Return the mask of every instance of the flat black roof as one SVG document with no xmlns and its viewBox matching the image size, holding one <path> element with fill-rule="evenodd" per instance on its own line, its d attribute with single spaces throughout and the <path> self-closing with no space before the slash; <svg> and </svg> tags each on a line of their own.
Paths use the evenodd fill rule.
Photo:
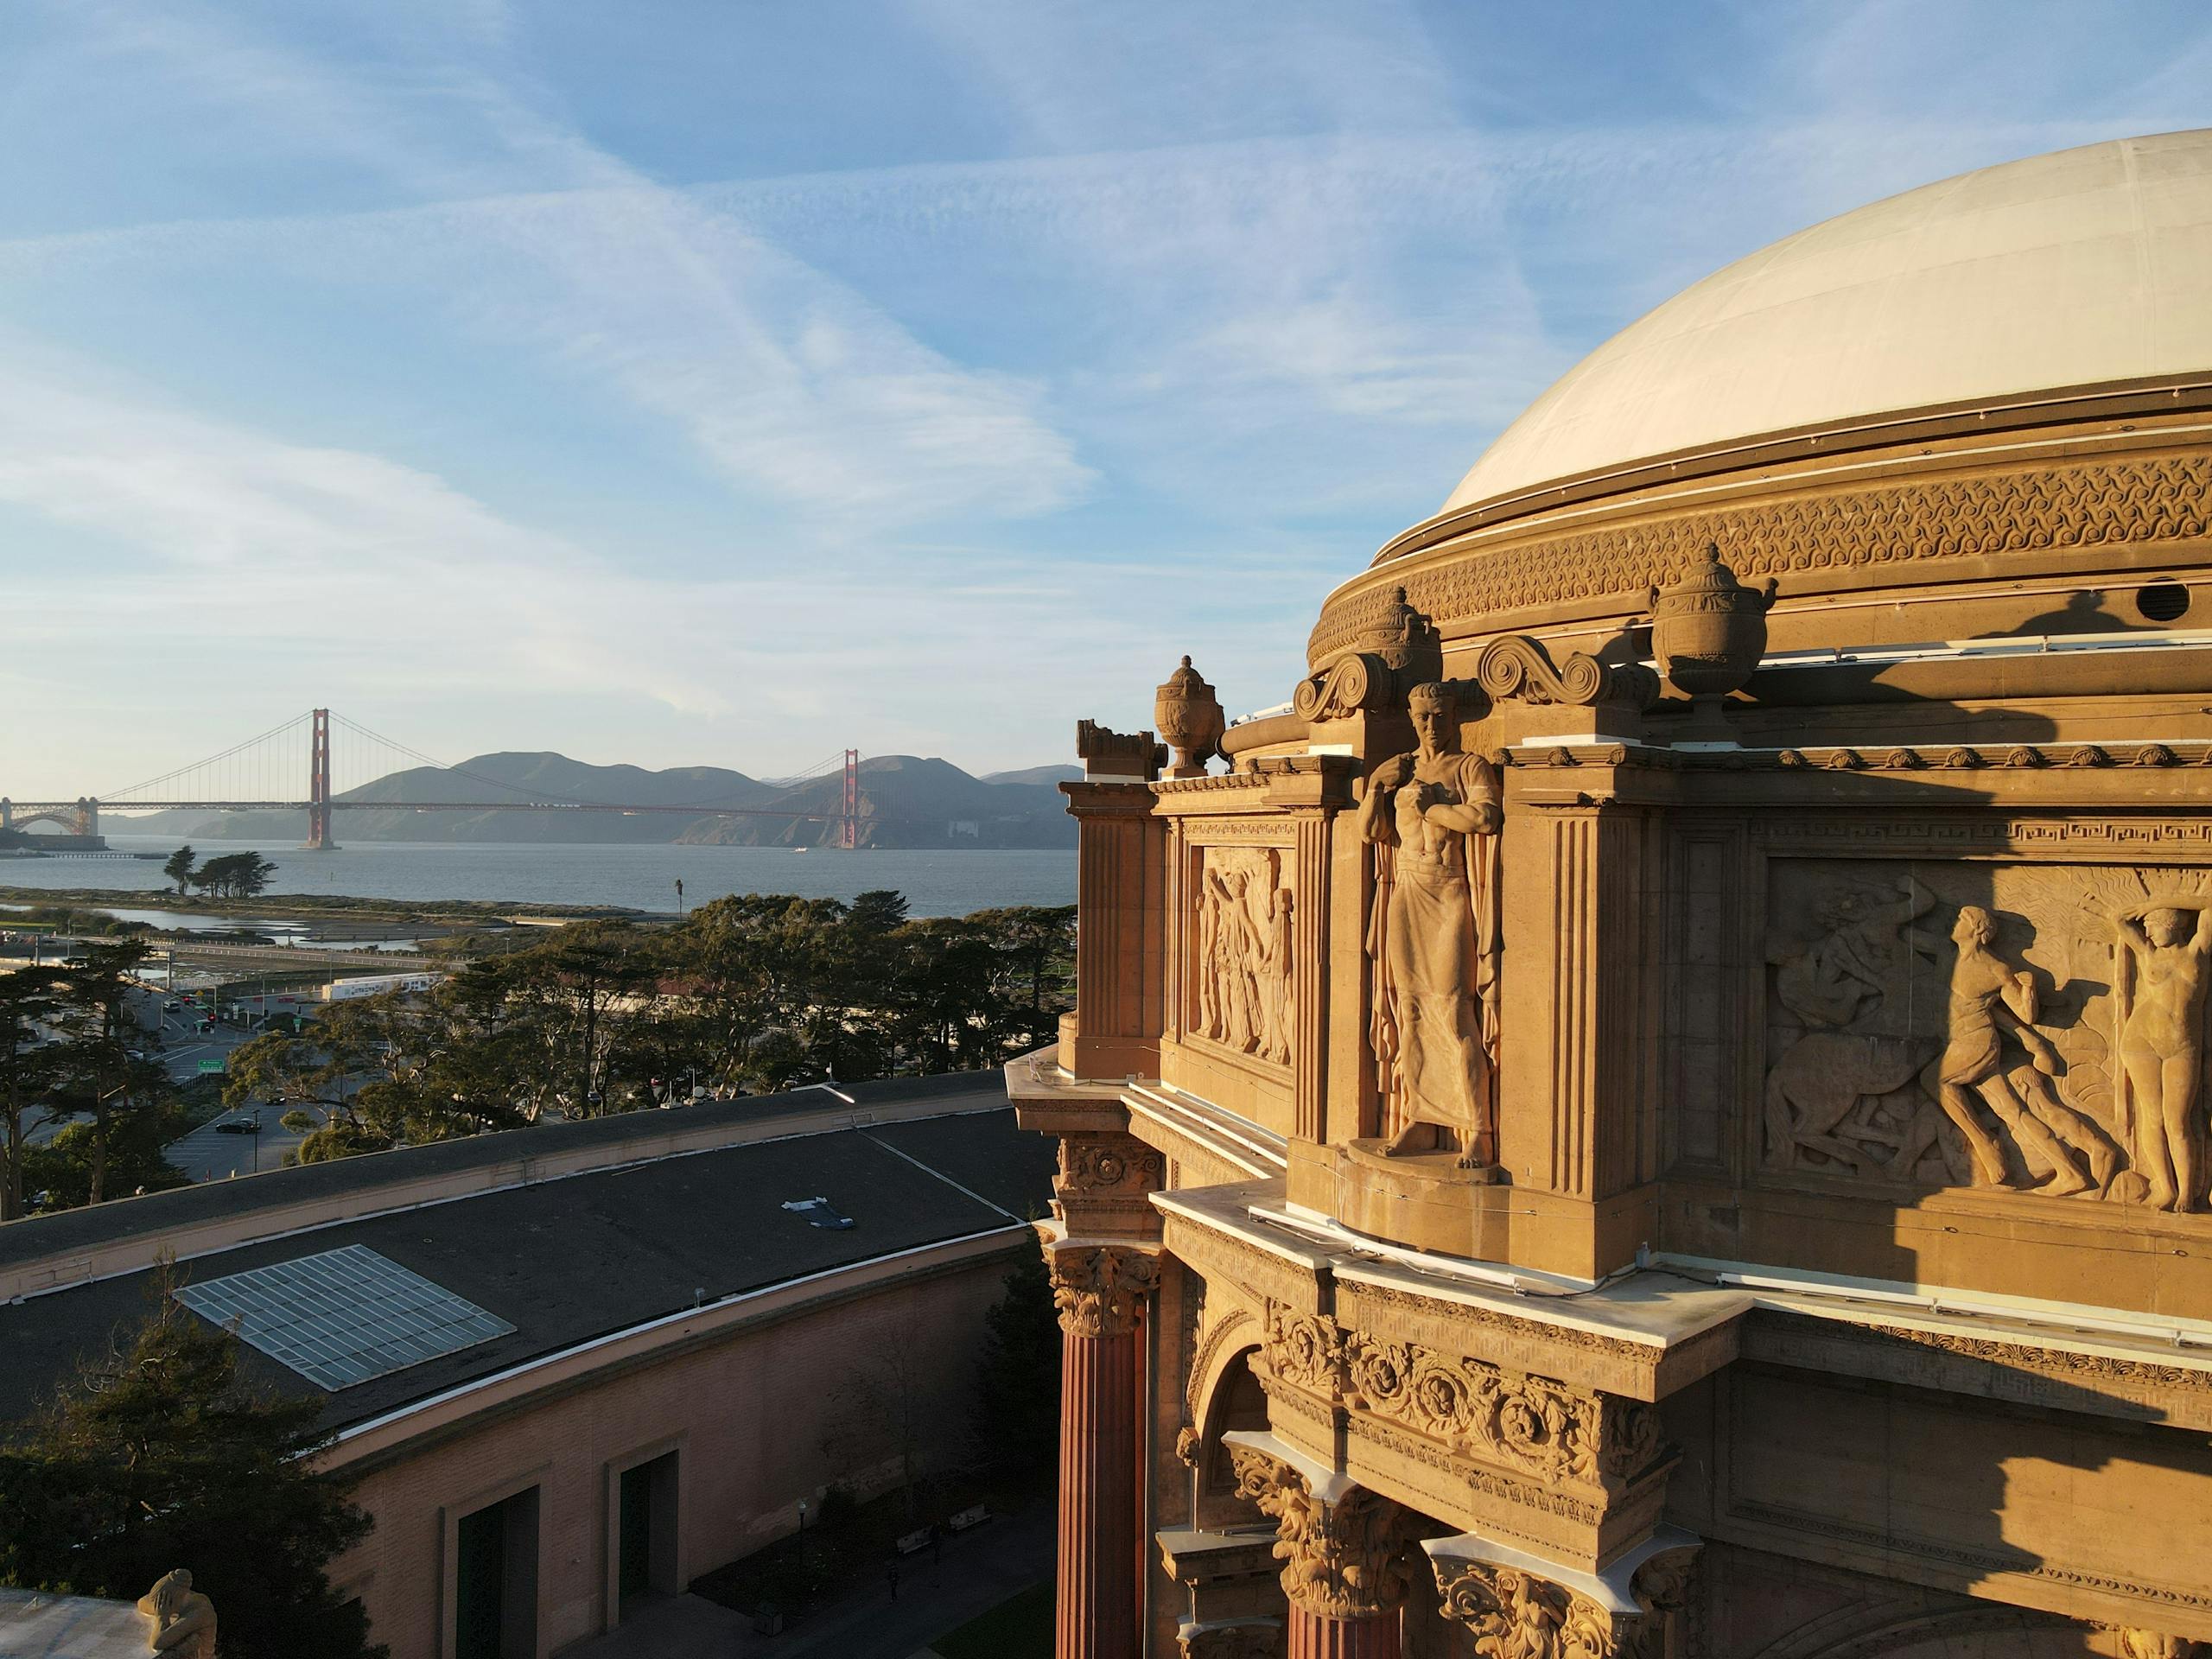
<svg viewBox="0 0 2212 1659">
<path fill-rule="evenodd" d="M 981 1232 L 1046 1211 L 1055 1156 L 1051 1140 L 1017 1129 L 997 1072 L 847 1087 L 860 1103 L 919 1099 L 943 1103 L 943 1116 L 760 1141 L 505 1188 L 249 1243 L 182 1263 L 180 1274 L 199 1281 L 360 1243 L 513 1324 L 514 1332 L 328 1395 L 325 1426 L 338 1429 L 526 1361 L 707 1302 L 891 1253 Z M 22 1416 L 86 1355 L 143 1315 L 155 1274 L 150 1268 L 0 1306 L 0 1421 Z M 533 1137 L 533 1150 L 619 1141 L 622 1118 L 535 1128 L 282 1172 L 325 1180 L 359 1165 L 385 1164 L 383 1180 L 420 1173 L 512 1157 L 517 1135 Z M 156 1199 L 192 1199 L 189 1220 L 203 1219 L 205 1198 L 238 1195 L 245 1181 L 221 1183 L 18 1224 L 27 1232 L 105 1211 L 131 1212 L 138 1233 Z M 812 1093 L 677 1109 L 755 1122 L 763 1111 L 819 1111 L 825 1096 Z M 318 1394 L 304 1378 L 251 1348 L 241 1348 L 241 1375 L 287 1395 Z M 855 1222 L 849 1231 L 816 1227 L 780 1206 L 818 1195 Z M 645 1134 L 666 1131 L 664 1114 L 640 1113 Z"/>
<path fill-rule="evenodd" d="M 577 1122 L 557 1122 L 272 1171 L 227 1181 L 208 1182 L 0 1224 L 0 1268 L 138 1236 L 175 1230 L 251 1213 L 498 1165 L 523 1156 L 551 1157 L 603 1149 L 614 1162 L 625 1145 L 683 1130 L 740 1126 L 838 1109 L 844 1103 L 819 1087 L 781 1094 L 633 1112 Z M 835 1085 L 861 1106 L 940 1099 L 975 1106 L 1005 1098 L 1000 1073 L 994 1071 Z"/>
</svg>

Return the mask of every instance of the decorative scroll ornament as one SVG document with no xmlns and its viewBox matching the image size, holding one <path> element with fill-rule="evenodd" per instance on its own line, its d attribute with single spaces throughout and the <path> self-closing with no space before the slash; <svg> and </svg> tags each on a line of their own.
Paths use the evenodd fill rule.
<svg viewBox="0 0 2212 1659">
<path fill-rule="evenodd" d="M 1312 1614 L 1331 1619 L 1363 1618 L 1387 1613 L 1401 1602 L 1412 1579 L 1398 1503 L 1362 1488 L 1353 1488 L 1332 1504 L 1318 1499 L 1291 1465 L 1256 1448 L 1231 1444 L 1229 1448 L 1239 1495 L 1278 1522 L 1278 1538 L 1272 1553 L 1285 1563 L 1280 1580 L 1287 1598 Z"/>
<path fill-rule="evenodd" d="M 1585 653 L 1573 653 L 1557 666 L 1541 641 L 1517 636 L 1498 639 L 1485 647 L 1477 664 L 1476 677 L 1483 690 L 1494 699 L 1594 707 L 1603 703 L 1617 703 L 1642 709 L 1656 702 L 1662 690 L 1657 674 L 1642 664 L 1606 664 Z"/>
<path fill-rule="evenodd" d="M 1146 1296 L 1158 1287 L 1160 1270 L 1156 1255 L 1130 1247 L 1065 1245 L 1047 1249 L 1055 1304 L 1064 1332 L 1077 1337 L 1097 1338 L 1125 1336 L 1135 1329 Z"/>
<path fill-rule="evenodd" d="M 1297 715 L 1309 721 L 1346 718 L 1363 709 L 1381 709 L 1401 701 L 1414 684 L 1442 676 L 1441 638 L 1427 618 L 1407 602 L 1405 588 L 1393 588 L 1373 623 L 1353 638 L 1348 648 L 1297 686 L 1292 700 Z"/>
<path fill-rule="evenodd" d="M 1444 1616 L 1467 1625 L 1475 1636 L 1475 1650 L 1485 1659 L 1616 1659 L 1623 1651 L 1615 1618 L 1594 1601 L 1535 1574 L 1475 1560 L 1437 1559 L 1435 1565 Z"/>
</svg>

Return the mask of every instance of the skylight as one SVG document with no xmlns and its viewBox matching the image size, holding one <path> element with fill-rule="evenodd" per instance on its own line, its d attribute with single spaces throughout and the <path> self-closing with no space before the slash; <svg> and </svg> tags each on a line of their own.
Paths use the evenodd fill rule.
<svg viewBox="0 0 2212 1659">
<path fill-rule="evenodd" d="M 517 1327 L 362 1246 L 353 1245 L 181 1287 L 174 1293 L 180 1303 L 323 1389 L 335 1391 L 512 1332 Z"/>
</svg>

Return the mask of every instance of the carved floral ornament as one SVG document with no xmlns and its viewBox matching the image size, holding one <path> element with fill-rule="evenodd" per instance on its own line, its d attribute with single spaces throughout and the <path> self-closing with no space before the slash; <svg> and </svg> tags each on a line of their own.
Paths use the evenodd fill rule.
<svg viewBox="0 0 2212 1659">
<path fill-rule="evenodd" d="M 1627 1481 L 1648 1468 L 1662 1450 L 1656 1413 L 1641 1402 L 1577 1392 L 1557 1382 L 1410 1344 L 1382 1341 L 1358 1331 L 1344 1331 L 1325 1318 L 1290 1313 L 1276 1304 L 1268 1312 L 1262 1363 L 1272 1379 L 1353 1411 L 1395 1422 L 1465 1456 L 1553 1481 L 1572 1480 L 1594 1485 Z"/>
<path fill-rule="evenodd" d="M 1064 1135 L 1058 1142 L 1058 1171 L 1055 1182 L 1056 1193 L 1063 1198 L 1147 1191 L 1158 1185 L 1162 1168 L 1161 1154 L 1132 1136 L 1117 1135 L 1110 1139 Z"/>
<path fill-rule="evenodd" d="M 1388 1612 L 1401 1602 L 1412 1578 L 1408 1543 L 1400 1524 L 1403 1512 L 1398 1503 L 1357 1486 L 1332 1503 L 1318 1499 L 1302 1478 L 1287 1463 L 1257 1448 L 1232 1444 L 1228 1447 L 1237 1480 L 1237 1493 L 1277 1522 L 1278 1535 L 1273 1554 L 1285 1563 L 1280 1579 L 1286 1595 L 1294 1604 L 1319 1617 L 1335 1619 L 1370 1618 Z"/>
<path fill-rule="evenodd" d="M 1614 1613 L 1584 1594 L 1529 1571 L 1468 1558 L 1439 1557 L 1434 1561 L 1443 1612 L 1474 1632 L 1476 1651 L 1486 1659 L 1662 1659 L 1667 1620 L 1687 1605 L 1696 1551 L 1685 1548 L 1655 1555 L 1637 1570 L 1630 1588 L 1641 1612 Z"/>
<path fill-rule="evenodd" d="M 1047 1248 L 1047 1260 L 1061 1325 L 1067 1334 L 1092 1339 L 1128 1335 L 1136 1328 L 1146 1296 L 1159 1287 L 1160 1267 L 1157 1254 L 1131 1246 L 1058 1245 Z"/>
</svg>

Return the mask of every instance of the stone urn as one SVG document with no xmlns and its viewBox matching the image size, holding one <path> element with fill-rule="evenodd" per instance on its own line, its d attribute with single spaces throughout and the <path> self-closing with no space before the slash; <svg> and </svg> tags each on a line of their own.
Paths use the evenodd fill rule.
<svg viewBox="0 0 2212 1659">
<path fill-rule="evenodd" d="M 1771 577 L 1761 587 L 1746 587 L 1719 558 L 1717 545 L 1708 545 L 1704 560 L 1673 586 L 1649 589 L 1653 651 L 1667 679 L 1693 700 L 1693 723 L 1704 728 L 1718 719 L 1722 699 L 1747 683 L 1764 654 L 1767 633 L 1766 614 L 1775 598 L 1776 582 Z"/>
<path fill-rule="evenodd" d="M 1190 778 L 1205 775 L 1205 761 L 1217 753 L 1225 729 L 1225 717 L 1214 690 L 1194 669 L 1187 654 L 1157 690 L 1155 701 L 1155 728 L 1160 738 L 1176 751 L 1176 763 L 1166 771 L 1169 778 Z"/>
</svg>

